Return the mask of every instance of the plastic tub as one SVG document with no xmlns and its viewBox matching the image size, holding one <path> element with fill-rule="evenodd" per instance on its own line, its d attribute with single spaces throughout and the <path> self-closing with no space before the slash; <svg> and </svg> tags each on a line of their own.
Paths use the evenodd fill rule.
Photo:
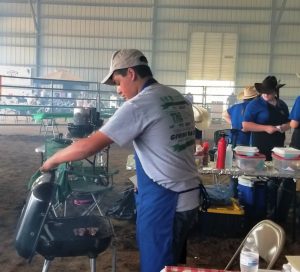
<svg viewBox="0 0 300 272">
<path fill-rule="evenodd" d="M 283 158 L 273 153 L 272 155 L 273 161 L 273 167 L 280 171 L 300 171 L 300 156 L 299 156 L 295 158 Z"/>
<path fill-rule="evenodd" d="M 275 153 L 275 154 L 283 158 L 288 159 L 292 158 L 296 158 L 300 156 L 300 150 L 290 147 L 276 147 L 271 150 Z"/>
<path fill-rule="evenodd" d="M 236 153 L 236 154 L 248 156 L 253 156 L 260 151 L 259 150 L 257 147 L 243 146 L 236 146 L 234 149 L 234 150 Z"/>
<path fill-rule="evenodd" d="M 243 170 L 263 170 L 264 166 L 264 162 L 266 158 L 265 155 L 259 153 L 253 156 L 248 156 L 237 154 L 235 155 L 237 167 Z"/>
</svg>

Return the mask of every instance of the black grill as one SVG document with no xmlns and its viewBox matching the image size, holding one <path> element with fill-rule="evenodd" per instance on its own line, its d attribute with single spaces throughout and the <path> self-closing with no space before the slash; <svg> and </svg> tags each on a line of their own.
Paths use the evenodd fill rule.
<svg viewBox="0 0 300 272">
<path fill-rule="evenodd" d="M 41 176 L 34 184 L 30 192 L 18 222 L 15 243 L 16 249 L 19 255 L 31 261 L 35 253 L 37 253 L 43 256 L 46 260 L 44 266 L 43 271 L 47 271 L 48 261 L 52 260 L 56 257 L 87 256 L 95 261 L 98 254 L 106 250 L 111 243 L 113 236 L 113 229 L 110 221 L 107 217 L 101 216 L 89 216 L 67 217 L 58 218 L 51 212 L 52 208 L 52 200 L 56 191 L 56 186 L 53 181 L 54 177 L 54 173 L 48 173 Z M 96 271 L 95 267 L 91 266 L 91 271 Z"/>
</svg>

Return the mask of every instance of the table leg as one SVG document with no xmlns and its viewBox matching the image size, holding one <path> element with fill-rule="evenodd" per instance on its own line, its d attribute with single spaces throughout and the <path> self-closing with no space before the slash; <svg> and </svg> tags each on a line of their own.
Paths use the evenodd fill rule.
<svg viewBox="0 0 300 272">
<path fill-rule="evenodd" d="M 292 226 L 293 230 L 292 228 L 292 238 L 293 242 L 296 242 L 296 224 L 297 208 L 297 180 L 293 180 L 295 181 L 295 188 L 293 196 L 293 209 L 292 213 L 293 213 Z"/>
</svg>

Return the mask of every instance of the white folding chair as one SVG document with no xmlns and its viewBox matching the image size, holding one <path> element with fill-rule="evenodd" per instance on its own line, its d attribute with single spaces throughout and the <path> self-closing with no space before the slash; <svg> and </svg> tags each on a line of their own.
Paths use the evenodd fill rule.
<svg viewBox="0 0 300 272">
<path fill-rule="evenodd" d="M 253 237 L 257 246 L 259 253 L 260 258 L 266 261 L 267 265 L 266 269 L 271 269 L 275 263 L 279 256 L 283 248 L 285 241 L 285 233 L 282 227 L 270 220 L 263 220 L 254 226 L 249 232 L 238 248 L 229 262 L 225 268 L 225 271 L 229 270 L 234 261 L 238 258 L 242 248 L 246 240 L 249 236 Z"/>
</svg>

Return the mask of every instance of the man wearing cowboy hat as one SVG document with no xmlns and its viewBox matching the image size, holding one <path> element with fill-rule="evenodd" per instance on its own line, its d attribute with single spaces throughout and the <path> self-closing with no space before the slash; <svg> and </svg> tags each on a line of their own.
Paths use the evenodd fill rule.
<svg viewBox="0 0 300 272">
<path fill-rule="evenodd" d="M 188 234 L 197 217 L 199 204 L 199 185 L 200 179 L 194 157 L 195 144 L 193 111 L 190 103 L 176 90 L 158 83 L 153 77 L 147 59 L 141 51 L 134 49 L 124 49 L 116 51 L 112 56 L 109 74 L 103 79 L 102 84 L 115 85 L 117 91 L 126 101 L 115 113 L 100 130 L 94 133 L 87 138 L 77 141 L 65 149 L 55 154 L 46 161 L 40 169 L 46 172 L 61 163 L 70 161 L 81 160 L 98 152 L 109 144 L 116 143 L 122 147 L 132 142 L 136 153 L 137 192 L 136 196 L 137 218 L 137 240 L 140 253 L 140 272 L 159 272 L 167 265 L 174 265 L 180 263 L 185 263 L 185 248 Z"/>
<path fill-rule="evenodd" d="M 257 97 L 258 94 L 254 86 L 249 86 L 245 88 L 244 89 L 244 90 L 239 93 L 237 97 L 239 100 L 243 100 L 243 102 L 241 103 L 236 104 L 232 106 L 223 112 L 222 116 L 225 121 L 229 124 L 230 124 L 232 129 L 234 129 L 233 133 L 230 136 L 231 141 L 233 145 L 243 145 L 248 146 L 250 142 L 250 132 L 246 132 L 242 131 L 242 125 L 243 117 L 245 110 L 246 107 L 251 100 Z"/>
<path fill-rule="evenodd" d="M 285 136 L 285 131 L 290 129 L 289 122 L 289 112 L 287 104 L 283 100 L 279 99 L 279 89 L 286 84 L 279 84 L 275 76 L 267 76 L 262 83 L 255 83 L 255 87 L 260 95 L 260 97 L 250 102 L 245 111 L 243 123 L 243 127 L 244 131 L 251 131 L 251 142 L 253 146 L 257 146 L 261 153 L 265 154 L 268 160 L 272 160 L 271 155 L 273 147 L 278 146 L 276 147 L 284 146 Z"/>
<path fill-rule="evenodd" d="M 251 145 L 258 147 L 259 151 L 266 156 L 266 160 L 268 161 L 272 160 L 271 154 L 274 147 L 283 147 L 285 140 L 285 131 L 290 129 L 289 122 L 289 112 L 287 104 L 279 98 L 279 89 L 286 84 L 280 84 L 275 76 L 269 76 L 264 79 L 262 83 L 255 83 L 256 90 L 260 93 L 260 97 L 250 102 L 245 110 L 243 125 L 243 130 L 251 132 Z M 277 200 L 277 190 L 282 180 L 274 178 L 268 183 L 268 191 L 270 208 L 274 210 L 271 211 L 273 217 L 276 203 L 277 203 L 277 214 L 275 219 L 281 222 L 285 221 L 288 213 L 291 197 L 288 192 L 293 191 L 295 185 L 292 179 L 285 179 L 282 185 L 283 189 Z"/>
</svg>

